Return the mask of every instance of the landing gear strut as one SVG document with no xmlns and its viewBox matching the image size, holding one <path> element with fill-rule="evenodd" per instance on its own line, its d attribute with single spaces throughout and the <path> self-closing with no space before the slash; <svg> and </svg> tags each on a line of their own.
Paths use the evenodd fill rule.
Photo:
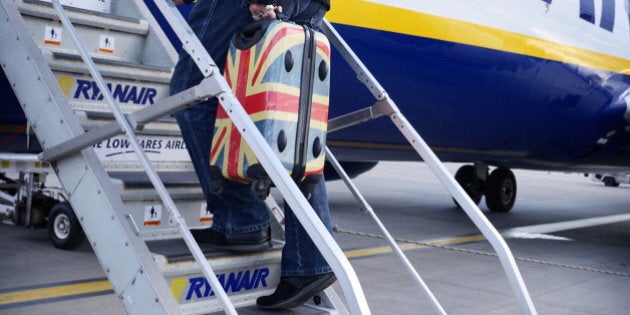
<svg viewBox="0 0 630 315">
<path fill-rule="evenodd" d="M 456 173 L 455 178 L 462 187 L 477 205 L 485 194 L 487 208 L 493 212 L 509 212 L 512 208 L 515 202 L 517 189 L 515 176 L 510 169 L 501 167 L 497 168 L 488 175 L 488 166 L 484 164 L 477 164 L 473 165 L 463 165 Z"/>
</svg>

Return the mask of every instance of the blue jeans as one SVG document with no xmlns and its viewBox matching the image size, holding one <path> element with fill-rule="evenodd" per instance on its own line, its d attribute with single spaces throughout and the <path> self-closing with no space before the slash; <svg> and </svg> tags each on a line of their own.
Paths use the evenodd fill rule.
<svg viewBox="0 0 630 315">
<path fill-rule="evenodd" d="M 261 230 L 271 225 L 271 219 L 264 202 L 251 191 L 250 187 L 234 182 L 227 182 L 221 194 L 215 196 L 208 189 L 211 178 L 209 164 L 209 155 L 214 128 L 217 100 L 212 99 L 206 102 L 194 105 L 175 114 L 205 196 L 209 209 L 214 215 L 212 229 L 224 233 L 243 233 Z M 198 0 L 190 14 L 190 25 L 222 72 L 225 64 L 229 43 L 234 33 L 253 21 L 245 1 L 229 0 Z M 285 203 L 285 244 L 282 257 L 282 275 L 289 276 L 321 274 L 332 271 L 289 207 Z M 293 22 L 319 27 L 326 10 L 318 1 L 304 0 L 296 0 L 283 7 L 285 13 Z M 203 76 L 187 53 L 182 52 L 171 81 L 171 95 L 200 83 Z M 312 192 L 309 202 L 328 230 L 332 231 L 328 203 L 323 177 Z"/>
</svg>

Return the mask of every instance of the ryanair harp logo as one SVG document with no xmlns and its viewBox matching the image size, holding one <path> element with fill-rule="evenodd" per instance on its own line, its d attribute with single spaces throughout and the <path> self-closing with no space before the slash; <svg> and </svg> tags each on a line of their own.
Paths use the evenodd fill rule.
<svg viewBox="0 0 630 315">
<path fill-rule="evenodd" d="M 237 270 L 226 273 L 217 274 L 217 279 L 227 294 L 234 293 L 247 292 L 268 287 L 267 279 L 270 275 L 270 270 L 266 267 L 251 269 Z M 171 291 L 175 298 L 181 302 L 192 301 L 214 297 L 215 293 L 207 279 L 203 276 L 198 277 L 182 278 L 176 278 L 172 280 L 170 285 Z"/>
<path fill-rule="evenodd" d="M 155 104 L 156 98 L 158 91 L 154 88 L 122 83 L 111 83 L 106 83 L 108 89 L 112 94 L 115 101 L 121 104 L 146 105 L 151 105 Z M 61 76 L 58 82 L 61 90 L 69 99 L 77 100 L 102 101 L 104 97 L 100 89 L 95 81 L 83 79 L 76 79 L 66 76 Z"/>
</svg>

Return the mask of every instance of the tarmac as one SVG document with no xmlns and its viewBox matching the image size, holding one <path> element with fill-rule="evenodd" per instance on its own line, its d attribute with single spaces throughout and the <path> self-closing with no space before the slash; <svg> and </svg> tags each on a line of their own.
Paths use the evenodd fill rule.
<svg viewBox="0 0 630 315">
<path fill-rule="evenodd" d="M 538 314 L 629 314 L 630 303 L 630 185 L 622 184 L 619 188 L 607 187 L 580 174 L 515 170 L 518 186 L 518 194 L 515 206 L 510 213 L 489 213 L 483 199 L 479 207 L 496 228 L 505 236 Z M 385 162 L 355 179 L 355 183 L 390 232 L 397 240 L 425 283 L 448 314 L 520 314 L 519 302 L 492 247 L 462 210 L 455 206 L 449 194 L 425 164 L 408 162 Z M 32 230 L 0 223 L 0 314 L 124 314 L 123 308 L 113 292 L 97 259 L 87 241 L 75 251 L 58 251 L 49 242 L 46 229 Z M 372 314 L 436 314 L 430 301 L 392 253 L 378 228 L 369 215 L 364 212 L 341 181 L 327 183 L 331 213 L 336 230 L 333 236 L 347 255 L 358 276 Z M 447 164 L 448 169 L 454 174 L 459 164 Z M 298 310 L 273 314 L 299 314 Z M 251 308 L 247 313 L 264 313 Z"/>
</svg>

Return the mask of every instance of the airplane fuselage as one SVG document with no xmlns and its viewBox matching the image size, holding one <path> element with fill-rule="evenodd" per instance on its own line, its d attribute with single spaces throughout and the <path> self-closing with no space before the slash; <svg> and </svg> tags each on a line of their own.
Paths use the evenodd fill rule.
<svg viewBox="0 0 630 315">
<path fill-rule="evenodd" d="M 425 0 L 345 0 L 333 2 L 333 9 L 327 17 L 386 89 L 402 111 L 444 161 L 482 161 L 491 165 L 548 169 L 580 169 L 630 166 L 630 135 L 627 131 L 627 97 L 630 78 L 626 73 L 630 66 L 630 23 L 627 1 L 576 0 L 564 1 L 540 0 L 433 1 Z M 370 161 L 419 159 L 387 119 L 378 120 L 329 134 L 329 144 L 341 160 Z M 374 104 L 374 100 L 339 55 L 333 55 L 330 118 Z M 24 122 L 15 101 L 4 101 L 0 151 L 22 152 L 24 145 Z M 10 90 L 3 85 L 2 92 L 10 95 Z"/>
<path fill-rule="evenodd" d="M 630 61 L 630 38 L 628 8 L 623 1 L 544 1 L 540 0 L 490 1 L 406 1 L 399 0 L 360 1 L 347 0 L 335 5 L 329 19 L 379 80 L 407 117 L 442 159 L 449 161 L 484 161 L 492 164 L 513 167 L 554 168 L 587 168 L 603 166 L 628 166 L 630 162 L 628 124 L 626 117 Z M 416 157 L 388 121 L 383 120 L 329 134 L 329 144 L 337 150 L 342 159 L 406 159 Z M 362 88 L 339 56 L 334 56 L 331 117 L 374 103 L 368 92 L 358 93 Z"/>
</svg>

